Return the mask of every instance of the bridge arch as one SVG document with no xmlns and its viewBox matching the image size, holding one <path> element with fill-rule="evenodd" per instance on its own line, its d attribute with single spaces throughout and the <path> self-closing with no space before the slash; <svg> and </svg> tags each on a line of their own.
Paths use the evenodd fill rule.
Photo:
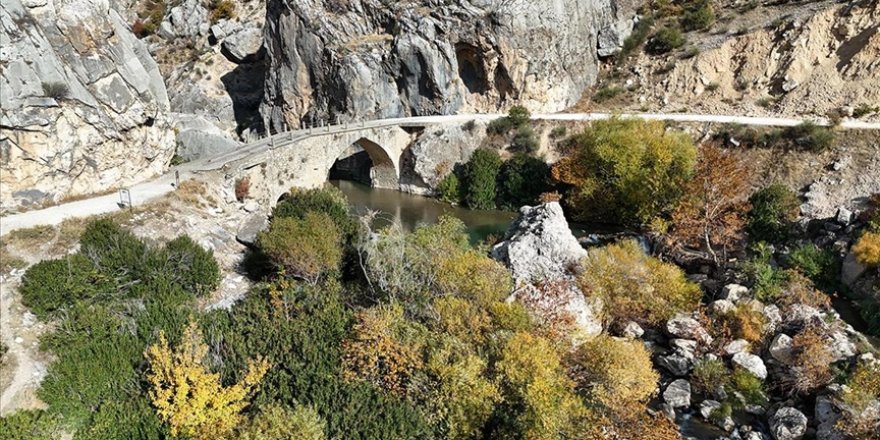
<svg viewBox="0 0 880 440">
<path fill-rule="evenodd" d="M 328 179 L 355 180 L 375 187 L 386 188 L 397 188 L 399 184 L 398 168 L 397 163 L 385 148 L 375 141 L 366 137 L 360 137 L 341 151 L 328 171 Z"/>
</svg>

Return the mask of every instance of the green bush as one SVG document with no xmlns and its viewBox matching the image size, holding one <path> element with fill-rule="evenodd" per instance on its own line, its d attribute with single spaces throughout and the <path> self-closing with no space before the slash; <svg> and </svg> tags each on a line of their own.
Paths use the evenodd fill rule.
<svg viewBox="0 0 880 440">
<path fill-rule="evenodd" d="M 495 209 L 496 189 L 497 191 L 496 180 L 502 164 L 502 161 L 498 153 L 492 150 L 482 149 L 478 149 L 473 154 L 469 161 L 465 164 L 464 173 L 466 185 L 464 193 L 464 198 L 468 206 L 472 209 Z"/>
<path fill-rule="evenodd" d="M 290 217 L 303 219 L 308 212 L 319 212 L 328 215 L 344 234 L 351 235 L 356 231 L 356 222 L 349 214 L 349 208 L 347 200 L 340 189 L 330 186 L 322 188 L 304 190 L 296 188 L 291 189 L 272 211 L 272 218 L 281 218 Z"/>
<path fill-rule="evenodd" d="M 296 284 L 282 290 L 274 286 L 257 288 L 230 311 L 219 311 L 203 318 L 206 339 L 225 341 L 218 349 L 222 360 L 219 369 L 225 381 L 238 381 L 246 368 L 247 359 L 263 355 L 273 366 L 263 379 L 254 399 L 256 406 L 261 407 L 275 403 L 293 407 L 298 404 L 313 407 L 327 423 L 328 438 L 341 438 L 359 440 L 415 438 L 430 438 L 430 429 L 420 412 L 408 402 L 386 394 L 364 382 L 346 382 L 341 377 L 341 346 L 351 327 L 351 313 L 344 307 L 338 288 L 313 287 Z M 284 304 L 283 310 L 276 309 L 278 303 Z"/>
<path fill-rule="evenodd" d="M 685 45 L 685 39 L 681 32 L 678 28 L 668 27 L 663 27 L 654 33 L 646 46 L 646 50 L 650 53 L 657 55 L 666 53 Z"/>
<path fill-rule="evenodd" d="M 438 185 L 437 190 L 440 200 L 452 204 L 459 204 L 462 198 L 460 182 L 458 176 L 453 172 L 446 176 Z"/>
<path fill-rule="evenodd" d="M 597 90 L 593 97 L 593 101 L 597 103 L 601 103 L 609 100 L 627 91 L 623 88 L 618 86 L 606 86 Z"/>
<path fill-rule="evenodd" d="M 63 82 L 43 82 L 42 85 L 44 96 L 58 100 L 63 99 L 68 97 L 69 93 L 69 88 L 67 84 Z"/>
<path fill-rule="evenodd" d="M 564 126 L 557 126 L 552 129 L 549 134 L 550 138 L 554 139 L 558 139 L 563 137 L 565 136 L 567 132 L 567 128 Z"/>
<path fill-rule="evenodd" d="M 833 142 L 835 137 L 833 130 L 827 127 L 820 126 L 807 120 L 799 125 L 785 128 L 782 132 L 782 137 L 796 149 L 814 152 L 820 152 L 829 148 Z"/>
<path fill-rule="evenodd" d="M 695 391 L 706 395 L 711 395 L 720 387 L 725 386 L 729 378 L 730 374 L 723 361 L 715 359 L 704 359 L 695 363 L 691 377 L 691 382 Z"/>
<path fill-rule="evenodd" d="M 703 30 L 709 28 L 715 21 L 715 15 L 712 7 L 711 0 L 702 0 L 693 5 L 686 10 L 685 11 L 681 19 L 681 23 L 684 30 L 688 31 Z"/>
<path fill-rule="evenodd" d="M 62 310 L 80 300 L 90 299 L 103 293 L 113 293 L 115 286 L 109 279 L 98 272 L 91 260 L 79 254 L 74 254 L 61 259 L 41 261 L 33 266 L 24 274 L 19 291 L 22 296 L 22 303 L 42 319 L 46 319 L 57 311 Z"/>
<path fill-rule="evenodd" d="M 619 55 L 620 59 L 625 57 L 634 50 L 642 45 L 647 39 L 654 24 L 653 18 L 649 16 L 646 16 L 636 23 L 631 34 L 625 39 Z"/>
<path fill-rule="evenodd" d="M 19 410 L 0 418 L 0 438 L 7 440 L 50 440 L 60 438 L 62 433 L 59 422 L 56 417 L 54 417 L 43 410 Z"/>
<path fill-rule="evenodd" d="M 286 407 L 271 403 L 264 408 L 240 430 L 235 437 L 236 440 L 323 440 L 327 438 L 325 431 L 326 425 L 319 415 L 314 409 L 300 405 L 293 408 Z"/>
<path fill-rule="evenodd" d="M 607 120 L 594 122 L 591 127 L 573 139 L 574 144 L 569 153 L 553 166 L 553 177 L 570 188 L 565 199 L 572 209 L 572 213 L 577 220 L 634 225 L 645 224 L 656 217 L 668 214 L 676 204 L 681 194 L 683 185 L 692 175 L 696 159 L 696 149 L 690 136 L 684 133 L 667 129 L 662 122 L 614 118 Z"/>
<path fill-rule="evenodd" d="M 791 265 L 809 278 L 815 285 L 824 290 L 829 291 L 833 291 L 839 286 L 839 276 L 841 263 L 834 253 L 831 249 L 819 249 L 815 244 L 804 244 L 794 249 L 789 256 Z"/>
<path fill-rule="evenodd" d="M 220 268 L 213 256 L 213 252 L 206 250 L 196 243 L 190 237 L 183 235 L 165 244 L 165 252 L 171 264 L 171 269 L 177 277 L 177 282 L 182 288 L 200 296 L 211 292 L 218 287 L 221 279 Z"/>
<path fill-rule="evenodd" d="M 766 405 L 768 401 L 764 384 L 761 379 L 746 370 L 742 368 L 736 368 L 731 376 L 728 385 L 728 393 L 739 392 L 742 396 L 742 401 L 734 401 L 734 407 L 741 408 L 746 405 Z"/>
<path fill-rule="evenodd" d="M 788 280 L 788 277 L 785 271 L 775 265 L 771 264 L 772 254 L 769 247 L 764 242 L 759 242 L 753 248 L 753 255 L 742 264 L 743 273 L 747 275 L 752 283 L 752 290 L 756 299 L 765 302 L 772 301 L 780 295 Z"/>
<path fill-rule="evenodd" d="M 550 174 L 550 167 L 541 160 L 524 154 L 517 154 L 503 164 L 500 170 L 498 178 L 498 204 L 507 209 L 517 209 L 524 205 L 532 205 L 537 203 L 539 196 L 548 190 Z"/>
<path fill-rule="evenodd" d="M 284 269 L 287 274 L 304 279 L 314 284 L 326 275 L 334 274 L 338 271 L 343 255 L 343 244 L 341 232 L 329 215 L 319 212 L 308 212 L 302 219 L 294 217 L 273 218 L 268 230 L 258 234 L 258 245 L 280 268 Z"/>
<path fill-rule="evenodd" d="M 109 276 L 126 280 L 136 280 L 144 277 L 146 268 L 145 261 L 150 252 L 147 245 L 133 234 L 110 219 L 100 219 L 87 225 L 80 239 L 80 253 L 92 260 L 100 271 L 105 273 Z"/>
<path fill-rule="evenodd" d="M 511 142 L 511 148 L 513 151 L 531 154 L 536 152 L 539 148 L 539 142 L 534 131 L 530 125 L 521 125 L 517 130 Z"/>
<path fill-rule="evenodd" d="M 778 243 L 786 241 L 789 235 L 790 223 L 796 219 L 799 213 L 799 201 L 796 194 L 785 186 L 780 184 L 773 184 L 754 193 L 749 200 L 752 207 L 748 215 L 748 231 L 753 241 L 764 241 L 772 243 Z"/>
<path fill-rule="evenodd" d="M 519 128 L 529 123 L 531 116 L 530 112 L 523 106 L 513 106 L 508 110 L 508 115 L 494 120 L 489 123 L 487 127 L 487 132 L 495 134 L 504 134 L 515 128 Z"/>
</svg>

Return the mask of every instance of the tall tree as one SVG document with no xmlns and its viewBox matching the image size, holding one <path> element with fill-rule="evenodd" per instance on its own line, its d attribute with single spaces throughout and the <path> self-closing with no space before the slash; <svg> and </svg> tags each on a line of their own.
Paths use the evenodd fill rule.
<svg viewBox="0 0 880 440">
<path fill-rule="evenodd" d="M 700 149 L 694 176 L 685 186 L 685 194 L 672 214 L 673 229 L 670 237 L 676 245 L 702 249 L 709 253 L 717 265 L 719 261 L 718 252 L 719 248 L 726 254 L 728 248 L 741 240 L 745 221 L 743 214 L 750 208 L 745 198 L 748 172 L 741 160 L 730 152 L 710 143 L 703 145 Z"/>
</svg>

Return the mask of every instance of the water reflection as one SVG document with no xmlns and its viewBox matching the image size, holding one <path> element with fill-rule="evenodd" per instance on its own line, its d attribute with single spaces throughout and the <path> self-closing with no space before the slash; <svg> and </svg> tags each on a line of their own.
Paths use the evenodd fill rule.
<svg viewBox="0 0 880 440">
<path fill-rule="evenodd" d="M 408 232 L 422 224 L 434 224 L 442 215 L 449 215 L 459 218 L 466 226 L 472 242 L 484 239 L 490 235 L 502 236 L 516 216 L 515 212 L 496 210 L 473 210 L 449 205 L 432 198 L 419 196 L 388 189 L 372 188 L 363 184 L 342 180 L 333 180 L 329 183 L 340 189 L 347 198 L 353 214 L 363 216 L 368 210 L 379 211 L 376 227 L 383 227 L 398 221 Z"/>
</svg>

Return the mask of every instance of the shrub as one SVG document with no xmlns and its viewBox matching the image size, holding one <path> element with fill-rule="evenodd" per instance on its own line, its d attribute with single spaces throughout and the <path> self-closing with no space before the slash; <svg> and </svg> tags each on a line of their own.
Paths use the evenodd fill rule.
<svg viewBox="0 0 880 440">
<path fill-rule="evenodd" d="M 237 440 L 323 440 L 327 439 L 326 432 L 326 424 L 314 409 L 306 406 L 298 405 L 293 408 L 283 406 L 276 404 L 270 404 L 265 407 L 242 427 L 233 438 Z"/>
<path fill-rule="evenodd" d="M 788 279 L 788 275 L 785 271 L 771 263 L 772 253 L 769 247 L 764 242 L 759 242 L 753 247 L 754 255 L 742 264 L 743 273 L 747 275 L 752 284 L 752 288 L 755 298 L 761 301 L 766 302 L 773 300 L 782 293 L 783 288 Z"/>
<path fill-rule="evenodd" d="M 567 128 L 564 126 L 557 126 L 552 129 L 549 134 L 550 138 L 555 139 L 559 139 L 565 136 L 567 132 Z"/>
<path fill-rule="evenodd" d="M 867 104 L 863 103 L 856 107 L 853 111 L 853 118 L 857 119 L 872 113 L 876 113 L 880 112 L 880 106 L 871 106 Z"/>
<path fill-rule="evenodd" d="M 853 245 L 852 250 L 855 254 L 856 258 L 859 263 L 869 267 L 880 266 L 880 232 L 865 232 L 859 239 L 855 245 Z"/>
<path fill-rule="evenodd" d="M 209 372 L 203 364 L 208 348 L 198 327 L 193 321 L 185 330 L 180 346 L 174 350 L 170 348 L 163 331 L 158 343 L 149 347 L 145 354 L 150 367 L 147 377 L 150 387 L 149 394 L 160 418 L 170 425 L 171 434 L 176 437 L 181 436 L 202 440 L 214 439 L 226 436 L 240 424 L 242 419 L 241 412 L 248 404 L 247 399 L 269 368 L 269 363 L 262 359 L 248 363 L 247 372 L 241 382 L 230 386 L 222 386 L 219 374 Z"/>
<path fill-rule="evenodd" d="M 820 249 L 812 243 L 799 246 L 793 250 L 789 256 L 791 265 L 796 268 L 811 280 L 818 286 L 826 290 L 834 290 L 838 284 L 838 278 L 841 263 L 831 249 Z"/>
<path fill-rule="evenodd" d="M 87 225 L 80 239 L 80 253 L 94 262 L 98 270 L 118 279 L 133 280 L 143 278 L 148 270 L 147 261 L 152 255 L 146 244 L 129 231 L 121 227 L 110 219 L 100 219 Z"/>
<path fill-rule="evenodd" d="M 619 326 L 631 321 L 652 325 L 659 325 L 679 312 L 692 310 L 696 308 L 701 298 L 700 288 L 687 280 L 683 272 L 676 266 L 646 255 L 634 240 L 627 240 L 590 251 L 583 262 L 583 271 L 577 280 L 583 291 L 600 298 L 604 305 L 607 315 L 606 319 L 613 325 Z"/>
<path fill-rule="evenodd" d="M 820 152 L 825 150 L 830 147 L 834 139 L 834 133 L 831 129 L 817 125 L 809 121 L 807 121 L 796 126 L 784 128 L 782 136 L 797 149 L 815 152 Z"/>
<path fill-rule="evenodd" d="M 61 438 L 62 433 L 57 419 L 43 410 L 18 410 L 0 418 L 0 435 L 5 440 L 36 440 Z"/>
<path fill-rule="evenodd" d="M 652 366 L 651 355 L 641 341 L 616 339 L 606 335 L 600 335 L 582 344 L 573 355 L 574 377 L 580 388 L 586 391 L 589 397 L 615 414 L 628 415 L 641 409 L 639 403 L 643 403 L 655 393 L 659 376 Z"/>
<path fill-rule="evenodd" d="M 625 39 L 619 55 L 620 59 L 625 57 L 634 50 L 642 45 L 647 39 L 653 26 L 654 22 L 653 18 L 649 16 L 644 16 L 633 28 L 633 30 L 629 36 Z"/>
<path fill-rule="evenodd" d="M 453 295 L 473 301 L 484 308 L 494 302 L 503 301 L 510 293 L 513 287 L 510 273 L 504 265 L 477 251 L 470 250 L 468 251 L 451 253 L 440 256 L 437 266 L 436 280 L 437 286 L 442 294 Z"/>
<path fill-rule="evenodd" d="M 830 304 L 830 300 L 829 295 L 817 290 L 810 279 L 797 270 L 786 270 L 784 274 L 785 284 L 780 295 L 776 298 L 776 302 L 781 305 L 786 306 L 797 304 L 804 304 L 821 309 L 827 308 Z"/>
<path fill-rule="evenodd" d="M 291 217 L 282 217 L 273 219 L 268 230 L 258 234 L 258 245 L 275 263 L 289 274 L 315 284 L 325 275 L 338 271 L 343 254 L 341 233 L 331 217 L 326 214 L 318 212 L 308 212 L 302 219 Z"/>
<path fill-rule="evenodd" d="M 69 94 L 69 88 L 67 84 L 63 82 L 43 82 L 42 85 L 44 96 L 58 100 L 67 98 Z"/>
<path fill-rule="evenodd" d="M 458 176 L 454 172 L 447 175 L 439 184 L 437 190 L 441 201 L 452 204 L 458 204 L 461 200 L 461 190 Z"/>
<path fill-rule="evenodd" d="M 696 3 L 685 11 L 681 19 L 681 24 L 684 30 L 688 31 L 703 30 L 709 28 L 715 21 L 715 15 L 712 7 L 711 0 L 704 0 Z"/>
<path fill-rule="evenodd" d="M 868 410 L 876 399 L 880 399 L 880 366 L 876 363 L 870 363 L 864 362 L 856 366 L 847 384 L 847 388 L 840 399 L 844 409 L 841 419 L 837 422 L 836 427 L 853 439 L 875 440 L 879 437 L 877 429 L 878 418 L 875 411 Z"/>
<path fill-rule="evenodd" d="M 210 17 L 211 23 L 215 23 L 222 19 L 230 19 L 235 17 L 235 4 L 230 0 L 211 0 L 210 7 L 211 12 Z"/>
<path fill-rule="evenodd" d="M 234 187 L 235 198 L 240 202 L 244 201 L 249 195 L 250 187 L 250 178 L 247 176 L 236 180 Z"/>
<path fill-rule="evenodd" d="M 764 327 L 766 323 L 766 319 L 763 313 L 747 303 L 737 304 L 736 308 L 721 317 L 722 322 L 731 332 L 734 339 L 744 339 L 752 343 L 760 344 L 764 336 Z"/>
<path fill-rule="evenodd" d="M 515 127 L 519 127 L 524 125 L 530 122 L 531 115 L 529 111 L 525 107 L 517 105 L 510 108 L 508 112 L 508 118 L 511 124 Z"/>
<path fill-rule="evenodd" d="M 735 368 L 730 378 L 728 387 L 729 389 L 728 393 L 737 392 L 742 395 L 742 401 L 735 402 L 735 407 L 740 408 L 746 405 L 766 405 L 768 402 L 763 382 L 757 377 L 748 371 L 742 368 Z"/>
<path fill-rule="evenodd" d="M 504 398 L 505 420 L 501 420 L 500 430 L 509 436 L 503 438 L 545 439 L 565 437 L 562 433 L 573 431 L 578 418 L 585 410 L 582 404 L 573 392 L 573 383 L 566 375 L 558 355 L 548 340 L 526 333 L 517 333 L 510 338 L 502 349 L 496 368 L 497 372 L 500 377 Z"/>
<path fill-rule="evenodd" d="M 624 88 L 617 86 L 606 86 L 597 90 L 593 97 L 593 101 L 597 103 L 601 103 L 609 100 L 625 92 Z"/>
<path fill-rule="evenodd" d="M 530 125 L 523 124 L 518 128 L 511 142 L 511 149 L 514 151 L 530 154 L 535 153 L 539 148 L 539 142 L 533 129 Z"/>
<path fill-rule="evenodd" d="M 720 386 L 722 389 L 727 383 L 730 376 L 730 372 L 726 367 L 723 361 L 716 359 L 704 359 L 695 363 L 693 369 L 690 381 L 695 391 L 708 395 L 712 395 L 716 393 Z"/>
<path fill-rule="evenodd" d="M 41 319 L 47 319 L 56 312 L 63 309 L 79 300 L 92 298 L 102 293 L 109 293 L 113 291 L 115 286 L 104 276 L 100 274 L 90 260 L 79 254 L 73 254 L 58 260 L 44 260 L 34 265 L 24 274 L 19 291 L 22 296 L 22 303 Z"/>
<path fill-rule="evenodd" d="M 780 184 L 773 184 L 754 193 L 749 199 L 752 208 L 748 216 L 748 231 L 753 240 L 777 243 L 787 240 L 789 233 L 790 223 L 796 219 L 799 213 L 799 202 L 796 194 L 785 186 Z"/>
<path fill-rule="evenodd" d="M 371 308 L 356 314 L 351 337 L 343 343 L 343 363 L 344 377 L 350 380 L 360 379 L 396 394 L 404 394 L 409 381 L 414 374 L 423 364 L 420 356 L 421 334 L 424 329 L 408 322 L 403 317 L 403 309 L 398 306 Z"/>
<path fill-rule="evenodd" d="M 176 277 L 176 283 L 186 290 L 198 296 L 212 292 L 218 287 L 221 279 L 220 268 L 213 256 L 213 252 L 206 250 L 196 243 L 190 237 L 183 235 L 165 244 L 165 251 L 171 266 L 170 270 Z"/>
<path fill-rule="evenodd" d="M 541 194 L 547 191 L 550 174 L 550 167 L 541 160 L 524 154 L 517 154 L 503 164 L 500 170 L 498 178 L 498 205 L 508 209 L 517 209 L 522 206 L 535 204 Z"/>
<path fill-rule="evenodd" d="M 484 426 L 491 416 L 501 396 L 497 385 L 487 377 L 487 362 L 476 355 L 464 352 L 458 345 L 449 343 L 433 351 L 429 357 L 425 370 L 438 385 L 425 395 L 429 410 L 441 419 L 439 430 L 440 438 L 453 439 L 471 439 L 480 437 Z"/>
<path fill-rule="evenodd" d="M 650 53 L 657 55 L 666 53 L 685 45 L 685 39 L 681 32 L 678 28 L 668 27 L 663 27 L 654 33 L 646 46 L 646 50 Z"/>
<path fill-rule="evenodd" d="M 823 332 L 813 326 L 803 330 L 792 338 L 792 367 L 784 380 L 786 387 L 795 393 L 808 394 L 832 382 L 833 376 L 831 365 L 834 361 L 834 356 L 827 344 Z"/>
<path fill-rule="evenodd" d="M 566 198 L 578 220 L 628 224 L 645 223 L 655 217 L 668 212 L 675 204 L 682 190 L 682 186 L 692 173 L 696 156 L 696 150 L 690 137 L 684 133 L 666 130 L 662 122 L 614 118 L 607 120 L 594 122 L 591 128 L 574 138 L 575 145 L 573 151 L 553 166 L 553 177 L 571 187 Z"/>
<path fill-rule="evenodd" d="M 496 151 L 484 149 L 477 149 L 466 164 L 464 169 L 466 186 L 464 198 L 468 206 L 472 209 L 492 209 L 495 207 L 496 191 L 496 180 L 502 164 L 500 157 Z"/>
<path fill-rule="evenodd" d="M 305 190 L 296 188 L 292 188 L 275 207 L 272 212 L 272 218 L 293 218 L 304 219 L 307 213 L 312 212 L 322 213 L 328 215 L 340 230 L 348 237 L 356 231 L 356 222 L 349 214 L 349 205 L 345 196 L 337 187 L 327 186 L 325 187 Z"/>
</svg>

